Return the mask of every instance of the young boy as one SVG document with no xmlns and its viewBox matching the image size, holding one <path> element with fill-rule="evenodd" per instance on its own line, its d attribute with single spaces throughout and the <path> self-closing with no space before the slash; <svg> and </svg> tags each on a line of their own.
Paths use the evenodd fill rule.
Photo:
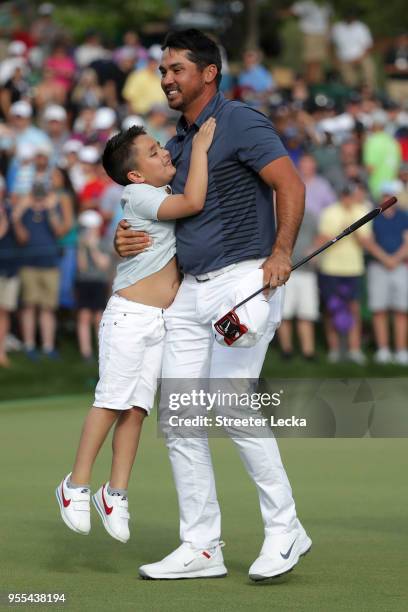
<svg viewBox="0 0 408 612">
<path fill-rule="evenodd" d="M 140 127 L 134 127 L 111 138 L 106 146 L 103 157 L 103 165 L 109 176 L 118 183 L 125 186 L 121 202 L 125 217 L 134 229 L 146 231 L 153 239 L 150 247 L 137 257 L 127 257 L 119 264 L 113 286 L 113 292 L 102 318 L 99 335 L 99 381 L 96 388 L 94 404 L 85 420 L 73 469 L 57 487 L 56 494 L 63 520 L 72 530 L 85 535 L 90 532 L 90 484 L 91 470 L 99 450 L 114 422 L 112 469 L 109 482 L 103 485 L 92 498 L 106 530 L 114 538 L 125 543 L 129 539 L 127 487 L 138 444 L 144 417 L 152 408 L 161 368 L 164 335 L 163 310 L 171 304 L 177 292 L 180 280 L 175 255 L 174 219 L 196 214 L 202 210 L 207 192 L 208 174 L 207 152 L 212 142 L 216 121 L 211 117 L 201 127 L 194 139 L 188 177 L 183 195 L 171 195 L 169 184 L 176 172 L 169 154 Z"/>
</svg>

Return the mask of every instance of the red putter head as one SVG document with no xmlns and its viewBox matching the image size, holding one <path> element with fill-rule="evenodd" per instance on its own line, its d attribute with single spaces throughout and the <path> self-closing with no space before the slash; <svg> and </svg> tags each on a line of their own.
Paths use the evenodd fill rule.
<svg viewBox="0 0 408 612">
<path fill-rule="evenodd" d="M 215 329 L 220 335 L 224 337 L 224 340 L 227 345 L 230 346 L 240 338 L 244 334 L 248 332 L 248 327 L 241 323 L 237 314 L 235 310 L 231 310 L 218 320 L 214 324 Z"/>
</svg>

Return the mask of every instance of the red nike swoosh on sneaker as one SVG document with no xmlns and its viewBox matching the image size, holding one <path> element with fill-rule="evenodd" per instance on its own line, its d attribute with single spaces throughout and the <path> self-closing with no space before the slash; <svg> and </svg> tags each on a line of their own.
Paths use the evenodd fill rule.
<svg viewBox="0 0 408 612">
<path fill-rule="evenodd" d="M 110 515 L 112 513 L 113 507 L 114 506 L 110 507 L 108 506 L 105 500 L 104 493 L 104 488 L 102 488 L 102 498 L 104 506 L 105 511 L 107 515 Z"/>
<path fill-rule="evenodd" d="M 71 502 L 71 499 L 66 499 L 64 495 L 63 488 L 63 484 L 61 484 L 61 493 L 62 497 L 63 505 L 65 508 L 69 506 Z"/>
</svg>

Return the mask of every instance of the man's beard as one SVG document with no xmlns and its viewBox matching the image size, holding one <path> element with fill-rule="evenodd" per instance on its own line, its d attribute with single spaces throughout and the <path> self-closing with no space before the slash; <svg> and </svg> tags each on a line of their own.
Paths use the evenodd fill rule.
<svg viewBox="0 0 408 612">
<path fill-rule="evenodd" d="M 168 98 L 168 103 L 169 107 L 182 113 L 188 108 L 189 104 L 200 96 L 204 89 L 204 85 L 197 88 L 186 96 L 181 90 L 178 90 L 180 95 L 180 101 L 174 99 L 174 104 Z"/>
</svg>

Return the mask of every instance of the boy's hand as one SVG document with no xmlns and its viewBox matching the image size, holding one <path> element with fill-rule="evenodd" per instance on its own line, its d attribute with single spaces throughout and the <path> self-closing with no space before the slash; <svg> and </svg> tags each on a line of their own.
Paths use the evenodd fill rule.
<svg viewBox="0 0 408 612">
<path fill-rule="evenodd" d="M 208 151 L 212 143 L 215 130 L 216 126 L 216 122 L 215 118 L 211 117 L 204 122 L 197 133 L 193 139 L 193 147 L 202 147 L 206 153 Z"/>
<path fill-rule="evenodd" d="M 114 247 L 119 256 L 123 257 L 134 256 L 140 254 L 147 248 L 151 246 L 152 242 L 150 236 L 144 232 L 127 229 L 130 227 L 128 222 L 123 218 L 119 223 L 116 230 L 114 240 Z"/>
</svg>

